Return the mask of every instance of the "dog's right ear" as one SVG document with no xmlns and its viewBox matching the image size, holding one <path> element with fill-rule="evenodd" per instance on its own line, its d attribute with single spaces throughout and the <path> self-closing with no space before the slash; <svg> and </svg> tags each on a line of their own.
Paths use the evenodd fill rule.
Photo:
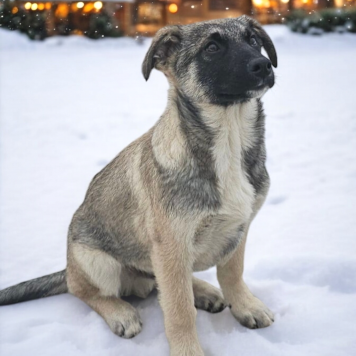
<svg viewBox="0 0 356 356">
<path fill-rule="evenodd" d="M 181 41 L 181 33 L 180 26 L 168 26 L 159 30 L 153 39 L 150 47 L 146 55 L 142 65 L 142 72 L 144 77 L 146 81 L 148 80 L 151 72 L 154 67 L 160 70 L 164 70 L 166 64 L 168 60 L 172 55 L 175 51 L 179 49 Z"/>
</svg>

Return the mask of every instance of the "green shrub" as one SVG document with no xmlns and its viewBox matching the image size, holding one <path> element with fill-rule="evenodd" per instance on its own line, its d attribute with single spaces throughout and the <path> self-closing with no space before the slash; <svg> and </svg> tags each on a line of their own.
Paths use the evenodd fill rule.
<svg viewBox="0 0 356 356">
<path fill-rule="evenodd" d="M 0 9 L 0 28 L 3 28 L 11 30 L 18 30 L 26 34 L 31 39 L 42 40 L 47 37 L 46 28 L 46 20 L 45 16 L 43 12 L 27 12 L 19 8 L 17 12 L 13 14 L 12 11 L 13 6 L 8 3 L 3 3 L 3 5 Z"/>
<path fill-rule="evenodd" d="M 111 22 L 111 20 L 108 14 L 103 12 L 96 14 L 92 14 L 90 18 L 89 29 L 83 33 L 88 37 L 93 39 L 97 39 L 105 37 L 118 37 L 122 35 L 120 31 L 115 29 Z"/>
<path fill-rule="evenodd" d="M 16 14 L 12 13 L 13 4 L 7 1 L 5 2 L 0 0 L 0 28 L 11 30 L 18 30 L 26 34 L 32 40 L 44 40 L 48 35 L 46 28 L 46 17 L 48 14 L 44 11 L 25 11 L 20 6 Z M 114 27 L 108 14 L 104 10 L 100 13 L 90 14 L 89 29 L 83 33 L 90 38 L 97 39 L 107 37 L 117 37 L 122 36 L 122 32 Z M 69 19 L 64 17 L 57 26 L 57 34 L 64 35 L 70 35 L 72 30 Z"/>
<path fill-rule="evenodd" d="M 315 34 L 320 34 L 324 32 L 347 32 L 345 31 L 356 33 L 356 8 L 346 9 L 348 10 L 332 8 L 334 9 L 325 9 L 318 11 L 308 12 L 304 10 L 296 10 L 286 17 L 286 22 L 290 29 L 295 32 Z"/>
</svg>

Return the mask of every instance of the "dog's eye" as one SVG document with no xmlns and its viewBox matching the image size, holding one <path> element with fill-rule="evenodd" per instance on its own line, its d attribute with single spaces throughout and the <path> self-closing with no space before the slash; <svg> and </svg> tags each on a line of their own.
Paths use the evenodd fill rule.
<svg viewBox="0 0 356 356">
<path fill-rule="evenodd" d="M 250 45 L 253 46 L 257 46 L 258 44 L 257 40 L 256 40 L 255 36 L 251 36 L 250 41 Z"/>
<path fill-rule="evenodd" d="M 207 45 L 205 50 L 209 53 L 214 53 L 218 51 L 219 51 L 219 49 L 218 45 L 214 42 L 209 42 L 211 43 L 207 43 L 209 44 Z"/>
</svg>

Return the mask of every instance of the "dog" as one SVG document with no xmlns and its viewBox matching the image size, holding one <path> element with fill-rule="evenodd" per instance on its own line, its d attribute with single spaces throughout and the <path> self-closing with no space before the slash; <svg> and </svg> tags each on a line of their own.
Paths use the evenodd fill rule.
<svg viewBox="0 0 356 356">
<path fill-rule="evenodd" d="M 68 292 L 78 297 L 101 315 L 114 333 L 125 338 L 130 338 L 141 332 L 142 326 L 138 311 L 120 297 L 134 295 L 144 298 L 157 287 L 164 316 L 165 329 L 172 356 L 200 356 L 204 354 L 199 342 L 195 322 L 197 308 L 216 313 L 229 306 L 232 314 L 241 324 L 251 329 L 267 327 L 273 323 L 273 313 L 250 292 L 242 277 L 245 244 L 250 224 L 265 200 L 269 187 L 269 177 L 265 167 L 266 154 L 264 141 L 265 119 L 261 98 L 274 84 L 273 67 L 277 67 L 277 54 L 271 39 L 257 21 L 245 16 L 237 18 L 216 20 L 186 25 L 167 26 L 158 31 L 145 57 L 142 67 L 143 77 L 148 80 L 153 67 L 164 73 L 169 82 L 168 103 L 163 115 L 149 131 L 132 143 L 93 178 L 82 204 L 74 215 L 68 231 L 67 266 L 65 270 L 10 287 L 0 292 L 0 306 Z M 193 276 L 192 272 L 205 270 L 217 265 L 217 276 L 221 290 Z M 260 53 L 263 46 L 269 59 Z"/>
</svg>

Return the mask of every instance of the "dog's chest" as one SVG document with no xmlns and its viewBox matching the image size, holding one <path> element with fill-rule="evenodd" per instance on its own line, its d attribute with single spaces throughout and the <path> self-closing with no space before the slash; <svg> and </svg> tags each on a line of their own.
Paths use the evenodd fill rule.
<svg viewBox="0 0 356 356">
<path fill-rule="evenodd" d="M 220 215 L 231 216 L 233 219 L 242 223 L 246 222 L 252 214 L 252 208 L 255 198 L 255 190 L 248 178 L 244 161 L 244 152 L 254 145 L 255 139 L 253 110 L 249 107 L 244 110 L 231 108 L 223 118 L 220 127 L 216 132 L 215 142 L 212 151 L 218 183 L 218 188 L 221 201 Z"/>
<path fill-rule="evenodd" d="M 207 269 L 223 261 L 228 259 L 237 247 L 243 236 L 245 225 L 227 215 L 219 215 L 217 216 L 210 216 L 202 220 L 194 238 L 194 247 L 195 257 L 194 270 L 199 271 Z"/>
<path fill-rule="evenodd" d="M 214 159 L 221 205 L 217 213 L 206 218 L 204 218 L 197 232 L 195 241 L 196 255 L 196 270 L 204 269 L 217 264 L 231 255 L 238 245 L 243 235 L 244 228 L 248 223 L 253 212 L 253 207 L 255 200 L 255 191 L 248 178 L 243 159 L 245 149 L 246 150 L 254 144 L 253 118 L 239 116 L 232 112 L 230 117 L 227 118 L 225 123 L 216 131 L 215 142 L 212 152 Z"/>
</svg>

